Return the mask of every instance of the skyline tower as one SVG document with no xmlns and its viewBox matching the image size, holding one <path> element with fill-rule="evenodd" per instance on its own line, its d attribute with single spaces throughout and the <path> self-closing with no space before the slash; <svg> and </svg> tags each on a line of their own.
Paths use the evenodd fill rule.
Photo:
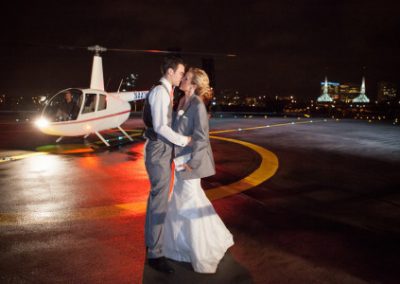
<svg viewBox="0 0 400 284">
<path fill-rule="evenodd" d="M 362 78 L 362 83 L 360 93 L 356 98 L 354 98 L 352 102 L 355 103 L 369 103 L 370 101 L 368 97 L 366 96 L 365 85 L 365 77 Z"/>
<path fill-rule="evenodd" d="M 325 82 L 323 90 L 323 94 L 319 97 L 317 98 L 317 102 L 331 102 L 333 101 L 331 97 L 329 96 L 328 91 L 328 83 L 327 76 L 325 76 Z"/>
</svg>

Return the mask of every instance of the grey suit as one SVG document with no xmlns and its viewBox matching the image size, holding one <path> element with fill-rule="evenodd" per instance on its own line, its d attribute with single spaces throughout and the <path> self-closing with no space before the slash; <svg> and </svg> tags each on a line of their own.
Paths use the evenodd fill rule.
<svg viewBox="0 0 400 284">
<path fill-rule="evenodd" d="M 215 165 L 209 139 L 209 122 L 208 115 L 204 103 L 198 96 L 194 94 L 190 98 L 189 102 L 182 115 L 177 114 L 173 125 L 173 129 L 180 134 L 192 137 L 192 144 L 184 147 L 175 146 L 175 156 L 178 157 L 186 154 L 191 153 L 191 158 L 187 164 L 192 168 L 191 172 L 184 170 L 176 173 L 183 180 L 207 177 L 215 174 Z"/>
<path fill-rule="evenodd" d="M 163 226 L 168 204 L 168 198 L 171 176 L 171 168 L 173 144 L 162 136 L 157 134 L 151 128 L 152 134 L 147 137 L 152 139 L 147 139 L 145 147 L 145 166 L 150 180 L 151 188 L 147 202 L 147 206 L 145 228 L 145 240 L 148 254 L 147 255 L 148 258 L 157 258 L 163 256 Z M 169 108 L 167 117 L 168 119 L 168 126 L 172 126 L 172 108 Z M 143 113 L 148 116 L 150 109 Z M 151 117 L 146 119 L 151 121 Z"/>
</svg>

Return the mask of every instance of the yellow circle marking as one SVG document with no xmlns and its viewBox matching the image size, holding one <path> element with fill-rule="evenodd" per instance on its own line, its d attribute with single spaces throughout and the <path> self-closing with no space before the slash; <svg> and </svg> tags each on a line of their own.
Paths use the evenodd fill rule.
<svg viewBox="0 0 400 284">
<path fill-rule="evenodd" d="M 262 158 L 260 166 L 254 171 L 249 175 L 238 181 L 230 184 L 207 190 L 206 193 L 207 197 L 211 200 L 215 200 L 242 192 L 249 189 L 254 187 L 262 183 L 267 180 L 275 174 L 278 168 L 279 164 L 277 156 L 273 153 L 264 148 L 254 144 L 247 142 L 235 139 L 215 136 L 210 136 L 210 138 L 226 141 L 239 144 L 247 147 L 253 150 L 259 154 Z"/>
</svg>

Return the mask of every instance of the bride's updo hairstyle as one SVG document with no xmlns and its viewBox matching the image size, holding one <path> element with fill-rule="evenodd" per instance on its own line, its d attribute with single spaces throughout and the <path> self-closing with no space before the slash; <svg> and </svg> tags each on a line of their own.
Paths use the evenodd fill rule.
<svg viewBox="0 0 400 284">
<path fill-rule="evenodd" d="M 195 92 L 203 101 L 207 106 L 209 100 L 210 102 L 213 96 L 213 91 L 209 84 L 209 80 L 208 76 L 204 70 L 197 68 L 190 68 L 188 72 L 192 73 L 193 75 L 192 80 L 192 84 L 196 85 L 196 89 Z"/>
</svg>

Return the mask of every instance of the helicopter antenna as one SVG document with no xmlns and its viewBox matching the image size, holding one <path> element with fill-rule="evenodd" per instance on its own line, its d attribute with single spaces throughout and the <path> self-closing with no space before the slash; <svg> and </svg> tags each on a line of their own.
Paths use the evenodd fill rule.
<svg viewBox="0 0 400 284">
<path fill-rule="evenodd" d="M 119 94 L 120 90 L 120 89 L 122 85 L 124 79 L 122 78 L 119 85 L 117 93 L 118 92 Z"/>
</svg>

